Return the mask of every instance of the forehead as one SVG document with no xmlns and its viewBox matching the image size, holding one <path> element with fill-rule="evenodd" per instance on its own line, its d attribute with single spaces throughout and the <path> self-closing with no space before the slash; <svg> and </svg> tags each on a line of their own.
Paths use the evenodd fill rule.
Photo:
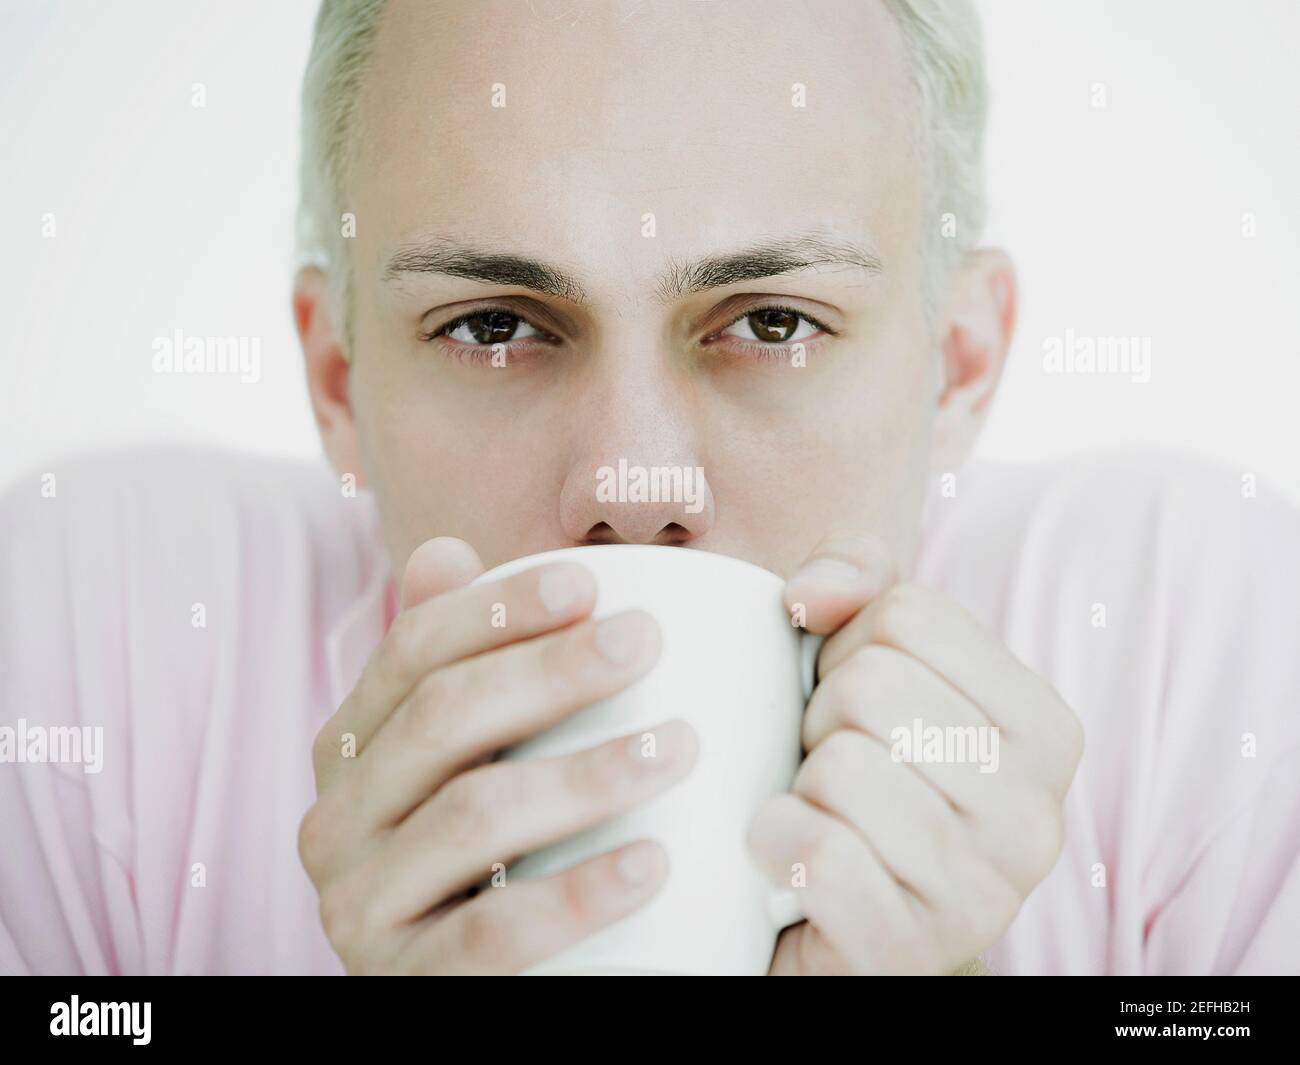
<svg viewBox="0 0 1300 1065">
<path fill-rule="evenodd" d="M 897 28 L 879 0 L 825 0 L 806 4 L 780 0 L 667 0 L 593 3 L 588 0 L 389 0 L 356 111 L 352 197 L 363 221 L 357 234 L 375 264 L 404 241 L 429 232 L 492 242 L 573 264 L 583 275 L 657 269 L 665 255 L 703 254 L 765 237 L 821 226 L 877 246 L 885 259 L 911 212 L 899 206 L 914 199 L 915 173 L 909 134 L 913 102 Z M 645 239 L 644 216 L 653 214 L 655 240 Z"/>
</svg>

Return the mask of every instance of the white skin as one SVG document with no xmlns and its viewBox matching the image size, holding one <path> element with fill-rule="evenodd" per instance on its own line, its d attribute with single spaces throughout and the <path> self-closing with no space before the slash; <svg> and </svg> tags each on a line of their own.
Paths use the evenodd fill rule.
<svg viewBox="0 0 1300 1065">
<path fill-rule="evenodd" d="M 949 973 L 994 943 L 1060 854 L 1063 801 L 1083 749 L 1080 723 L 1056 693 L 952 600 L 909 583 L 927 470 L 956 470 L 972 446 L 997 385 L 1015 319 L 1015 276 L 1005 254 L 986 248 L 968 256 L 931 335 L 921 315 L 921 233 L 926 217 L 908 133 L 914 102 L 897 29 L 882 5 L 852 0 L 807 5 L 771 0 L 654 4 L 390 2 L 356 111 L 356 159 L 345 209 L 355 212 L 351 356 L 319 271 L 298 274 L 293 300 L 316 418 L 332 464 L 372 488 L 402 592 L 399 618 L 314 746 L 318 799 L 301 823 L 300 855 L 320 894 L 323 927 L 351 973 L 519 972 L 644 905 L 663 884 L 668 857 L 647 839 L 546 879 L 475 892 L 493 868 L 650 799 L 691 772 L 697 738 L 682 720 L 664 722 L 653 761 L 632 754 L 633 737 L 555 761 L 495 763 L 492 754 L 631 684 L 655 665 L 661 642 L 654 620 L 638 611 L 593 623 L 594 578 L 579 565 L 560 565 L 469 588 L 483 569 L 528 553 L 595 542 L 661 543 L 740 556 L 787 578 L 786 606 L 804 605 L 808 630 L 827 635 L 802 734 L 806 757 L 790 790 L 757 811 L 747 844 L 774 884 L 787 885 L 796 862 L 807 868 L 802 921 L 779 936 L 771 973 Z M 890 732 L 919 718 L 927 725 L 998 725 L 1000 768 L 893 761 Z M 594 471 L 623 458 L 633 465 L 703 467 L 710 490 L 698 514 L 681 503 L 601 502 Z M 834 253 L 707 278 L 722 285 L 663 287 L 667 269 L 810 233 L 866 251 Z M 455 246 L 542 262 L 574 283 L 562 291 L 537 291 L 534 272 L 437 271 L 431 254 Z M 342 733 L 356 734 L 357 757 L 340 758 Z M 807 85 L 808 107 L 790 106 L 794 82 Z M 496 602 L 506 604 L 508 628 L 490 624 Z M 493 83 L 506 86 L 506 107 L 491 107 Z M 491 365 L 492 341 L 504 343 L 505 366 Z"/>
</svg>

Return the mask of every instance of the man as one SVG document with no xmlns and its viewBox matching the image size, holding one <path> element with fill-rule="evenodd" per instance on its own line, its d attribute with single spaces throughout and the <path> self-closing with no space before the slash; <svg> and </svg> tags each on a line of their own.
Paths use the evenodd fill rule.
<svg viewBox="0 0 1300 1065">
<path fill-rule="evenodd" d="M 1298 517 L 1221 473 L 1118 459 L 1023 471 L 967 462 L 1011 343 L 1017 287 L 1006 255 L 978 246 L 983 93 L 977 29 L 966 5 L 904 2 L 479 3 L 325 0 L 304 91 L 304 250 L 292 297 L 314 409 L 333 474 L 211 455 L 133 456 L 69 469 L 54 504 L 11 497 L 2 518 L 10 561 L 3 642 L 6 716 L 105 728 L 103 773 L 30 765 L 4 775 L 8 861 L 0 885 L 0 959 L 13 971 L 519 972 L 645 904 L 667 874 L 659 845 L 643 840 L 544 880 L 473 893 L 491 867 L 650 799 L 691 772 L 695 737 L 667 706 L 657 743 L 669 766 L 651 775 L 612 745 L 552 762 L 493 764 L 492 753 L 633 682 L 654 666 L 661 634 L 638 611 L 593 623 L 591 575 L 563 565 L 472 588 L 483 569 L 524 554 L 583 543 L 653 543 L 737 555 L 787 577 L 786 605 L 826 639 L 803 731 L 806 757 L 790 790 L 759 810 L 746 842 L 776 884 L 803 863 L 802 922 L 781 934 L 772 973 L 895 973 L 1006 972 L 1235 972 L 1294 970 L 1300 939 Z M 1000 730 L 999 768 L 893 758 L 890 735 L 915 723 Z M 618 464 L 705 470 L 705 506 L 604 499 L 597 471 Z M 491 627 L 498 601 L 513 621 Z"/>
</svg>

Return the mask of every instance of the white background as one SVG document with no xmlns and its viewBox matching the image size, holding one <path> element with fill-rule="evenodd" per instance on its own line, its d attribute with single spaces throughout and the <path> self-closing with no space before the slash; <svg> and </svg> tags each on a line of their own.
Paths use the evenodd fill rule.
<svg viewBox="0 0 1300 1065">
<path fill-rule="evenodd" d="M 1261 478 L 1300 503 L 1300 432 L 1294 407 L 1300 384 L 1300 202 L 1300 3 L 1295 0 L 995 0 L 982 4 L 993 103 L 988 148 L 991 241 L 1009 249 L 1019 266 L 1024 302 L 1014 355 L 981 452 L 1001 458 L 1045 458 L 1101 447 L 1147 446 L 1196 452 Z M 197 439 L 271 454 L 317 453 L 288 306 L 300 83 L 315 0 L 70 0 L 35 3 L 0 0 L 0 201 L 6 222 L 0 247 L 0 488 L 66 454 L 128 441 Z M 152 340 L 180 328 L 191 334 L 261 337 L 261 381 L 153 373 Z M 1150 337 L 1152 380 L 1043 373 L 1043 341 L 1071 329 L 1078 334 Z M 206 87 L 207 107 L 190 105 L 195 82 Z M 56 238 L 40 233 L 45 213 L 56 216 Z M 1256 236 L 1241 233 L 1246 213 L 1256 216 Z M 1107 106 L 1093 106 L 1099 84 Z"/>
</svg>

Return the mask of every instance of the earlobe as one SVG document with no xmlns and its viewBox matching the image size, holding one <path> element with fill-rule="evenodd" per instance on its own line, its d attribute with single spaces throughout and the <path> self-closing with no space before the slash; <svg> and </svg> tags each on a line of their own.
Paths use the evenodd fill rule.
<svg viewBox="0 0 1300 1065">
<path fill-rule="evenodd" d="M 293 315 L 304 357 L 304 366 L 312 408 L 325 452 L 336 470 L 356 476 L 358 483 L 363 484 L 350 386 L 352 369 L 341 342 L 329 296 L 327 278 L 318 267 L 303 267 L 295 277 L 292 298 Z"/>
<path fill-rule="evenodd" d="M 939 339 L 943 379 L 937 401 L 932 454 L 932 469 L 949 470 L 959 467 L 973 448 L 1001 379 L 1015 325 L 1016 289 L 1014 269 L 1009 258 L 1002 250 L 989 248 L 972 252 L 954 280 L 953 291 Z"/>
</svg>

